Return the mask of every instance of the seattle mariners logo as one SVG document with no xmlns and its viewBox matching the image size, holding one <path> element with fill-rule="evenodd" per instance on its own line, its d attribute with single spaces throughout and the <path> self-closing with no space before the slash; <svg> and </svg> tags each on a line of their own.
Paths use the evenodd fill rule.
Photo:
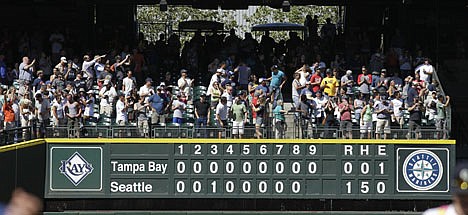
<svg viewBox="0 0 468 215">
<path fill-rule="evenodd" d="M 409 185 L 413 188 L 419 191 L 425 191 L 430 190 L 439 184 L 442 178 L 443 174 L 443 166 L 441 161 L 438 156 L 434 153 L 428 150 L 417 150 L 408 155 L 403 164 L 403 175 L 406 182 Z"/>
<path fill-rule="evenodd" d="M 92 164 L 88 163 L 78 152 L 76 152 L 67 160 L 63 160 L 61 161 L 61 165 L 59 169 L 61 173 L 65 175 L 75 186 L 79 185 L 88 175 L 92 173 L 93 169 Z"/>
</svg>

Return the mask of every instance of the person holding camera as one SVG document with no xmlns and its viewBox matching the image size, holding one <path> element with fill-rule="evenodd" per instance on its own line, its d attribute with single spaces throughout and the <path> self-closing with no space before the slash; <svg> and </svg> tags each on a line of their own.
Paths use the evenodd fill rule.
<svg viewBox="0 0 468 215">
<path fill-rule="evenodd" d="M 342 133 L 342 137 L 345 139 L 352 139 L 352 126 L 351 111 L 353 111 L 354 110 L 353 105 L 349 104 L 347 99 L 346 98 L 342 98 L 342 102 L 338 105 L 338 109 L 340 113 L 340 129 Z"/>
<path fill-rule="evenodd" d="M 337 128 L 334 126 L 337 126 L 337 121 L 335 115 L 335 111 L 337 107 L 337 105 L 335 101 L 335 98 L 332 98 L 328 99 L 326 104 L 324 108 L 325 116 L 325 117 L 322 122 L 322 126 L 323 125 L 325 130 L 324 134 L 324 138 L 332 138 L 334 132 L 331 132 L 333 128 Z"/>
<path fill-rule="evenodd" d="M 368 74 L 367 68 L 363 66 L 362 69 L 362 74 L 359 74 L 357 80 L 357 84 L 359 87 L 360 92 L 364 95 L 367 100 L 370 96 L 370 87 L 372 83 L 372 75 L 370 74 Z"/>
<path fill-rule="evenodd" d="M 376 93 L 375 97 L 376 103 L 375 101 L 374 108 L 376 115 L 377 113 L 376 132 L 376 139 L 380 139 L 381 138 L 381 134 L 384 133 L 383 138 L 384 139 L 386 139 L 389 134 L 391 133 L 390 126 L 390 118 L 392 113 L 393 115 L 393 108 L 389 102 L 384 97 L 381 101 L 381 95 Z"/>
<path fill-rule="evenodd" d="M 173 123 L 181 125 L 183 122 L 183 112 L 184 112 L 186 108 L 186 104 L 183 102 L 185 99 L 185 95 L 183 94 L 178 94 L 177 97 L 177 99 L 172 102 L 173 119 L 172 121 Z"/>
<path fill-rule="evenodd" d="M 421 134 L 420 131 L 421 127 L 422 115 L 424 107 L 422 102 L 420 101 L 419 97 L 415 97 L 414 100 L 413 105 L 407 108 L 410 114 L 410 116 L 408 126 L 409 130 L 407 136 L 408 140 L 409 139 L 413 137 L 413 132 L 416 139 L 417 139 L 421 138 Z"/>
</svg>

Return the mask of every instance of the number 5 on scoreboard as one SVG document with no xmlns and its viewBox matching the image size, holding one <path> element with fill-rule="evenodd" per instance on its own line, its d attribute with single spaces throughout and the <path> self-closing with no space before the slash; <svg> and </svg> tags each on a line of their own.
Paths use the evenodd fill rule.
<svg viewBox="0 0 468 215">
<path fill-rule="evenodd" d="M 385 194 L 386 190 L 386 183 L 383 181 L 377 181 L 373 182 L 369 181 L 359 181 L 358 183 L 358 187 L 354 187 L 356 182 L 352 181 L 346 181 L 344 184 L 344 193 L 349 194 L 367 194 L 371 193 L 381 194 Z M 371 191 L 372 188 L 372 192 Z"/>
</svg>

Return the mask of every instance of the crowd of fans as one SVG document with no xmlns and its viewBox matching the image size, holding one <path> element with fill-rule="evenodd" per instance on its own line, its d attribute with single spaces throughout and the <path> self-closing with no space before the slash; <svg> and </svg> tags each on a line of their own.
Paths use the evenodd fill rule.
<svg viewBox="0 0 468 215">
<path fill-rule="evenodd" d="M 432 78 L 435 69 L 419 50 L 413 59 L 408 50 L 393 45 L 385 55 L 379 50 L 372 54 L 369 49 L 356 48 L 351 56 L 345 53 L 339 54 L 343 34 L 330 20 L 322 27 L 321 34 L 317 34 L 316 18 L 308 17 L 308 30 L 305 38 L 301 39 L 296 32 L 290 32 L 288 40 L 275 41 L 266 31 L 259 43 L 249 32 L 241 40 L 232 29 L 228 36 L 216 33 L 203 35 L 199 32 L 182 46 L 178 36 L 174 34 L 167 39 L 163 33 L 154 44 L 141 39 L 135 49 L 129 52 L 129 47 L 115 48 L 92 55 L 88 52 L 81 56 L 67 54 L 66 37 L 58 31 L 54 31 L 47 42 L 52 50 L 39 53 L 31 40 L 21 43 L 17 55 L 23 56 L 20 63 L 1 55 L 10 44 L 1 43 L 0 48 L 0 129 L 4 130 L 35 125 L 37 136 L 44 136 L 48 127 L 67 127 L 73 131 L 70 136 L 79 137 L 83 126 L 108 122 L 107 126 L 137 125 L 141 136 L 149 136 L 150 126 L 180 125 L 193 124 L 195 128 L 215 127 L 231 129 L 234 138 L 243 138 L 245 124 L 255 126 L 255 137 L 263 138 L 262 128 L 274 126 L 277 138 L 284 138 L 287 127 L 285 113 L 291 113 L 299 124 L 303 138 L 328 138 L 334 135 L 326 130 L 338 126 L 344 138 L 355 138 L 353 130 L 359 130 L 361 138 L 387 138 L 393 128 L 408 129 L 407 138 L 420 138 L 421 126 L 434 126 L 438 131 L 438 138 L 447 138 L 447 109 L 451 98 L 442 95 L 436 79 Z M 292 98 L 292 109 L 285 110 L 283 101 Z M 323 128 L 324 132 L 318 134 L 311 131 Z"/>
</svg>

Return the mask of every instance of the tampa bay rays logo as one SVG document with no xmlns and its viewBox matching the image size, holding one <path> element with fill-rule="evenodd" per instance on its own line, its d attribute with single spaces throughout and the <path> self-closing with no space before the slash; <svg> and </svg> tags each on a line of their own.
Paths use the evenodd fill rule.
<svg viewBox="0 0 468 215">
<path fill-rule="evenodd" d="M 403 164 L 403 175 L 405 180 L 408 185 L 415 189 L 419 191 L 425 191 L 430 190 L 439 184 L 442 178 L 443 174 L 443 166 L 441 161 L 438 156 L 434 153 L 428 150 L 417 150 L 408 155 Z"/>
<path fill-rule="evenodd" d="M 75 186 L 78 186 L 88 175 L 92 173 L 93 169 L 92 164 L 88 163 L 78 152 L 76 152 L 67 160 L 62 160 L 59 168 L 60 172 L 66 176 Z"/>
</svg>

